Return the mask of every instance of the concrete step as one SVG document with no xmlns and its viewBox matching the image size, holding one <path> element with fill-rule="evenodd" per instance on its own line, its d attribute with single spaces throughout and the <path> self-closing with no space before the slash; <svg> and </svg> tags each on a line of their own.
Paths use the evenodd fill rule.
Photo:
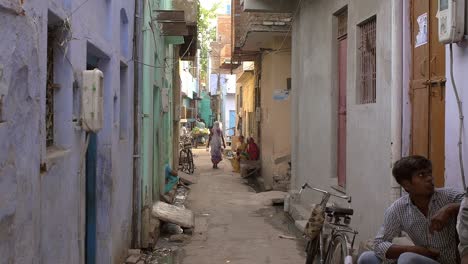
<svg viewBox="0 0 468 264">
<path fill-rule="evenodd" d="M 295 223 L 295 225 L 301 233 L 304 233 L 305 228 L 308 221 L 306 220 L 296 220 Z"/>
<path fill-rule="evenodd" d="M 311 209 L 299 203 L 290 200 L 288 213 L 294 220 L 306 220 L 308 219 L 310 215 Z"/>
</svg>

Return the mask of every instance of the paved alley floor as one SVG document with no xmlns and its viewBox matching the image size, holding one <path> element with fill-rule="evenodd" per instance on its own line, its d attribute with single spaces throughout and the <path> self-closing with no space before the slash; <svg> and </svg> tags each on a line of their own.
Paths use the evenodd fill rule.
<svg viewBox="0 0 468 264">
<path fill-rule="evenodd" d="M 256 198 L 255 190 L 245 184 L 238 174 L 232 173 L 232 168 L 228 160 L 224 160 L 220 165 L 220 169 L 216 170 L 212 169 L 209 153 L 202 149 L 195 149 L 194 152 L 198 178 L 197 184 L 192 185 L 188 201 L 186 206 L 194 212 L 196 226 L 192 241 L 183 248 L 182 264 L 219 264 L 223 263 L 238 264 L 299 264 L 305 263 L 304 244 L 301 239 L 295 240 L 279 238 L 279 235 L 293 236 L 297 234 L 292 223 L 283 212 L 281 207 L 265 206 L 263 202 Z"/>
</svg>

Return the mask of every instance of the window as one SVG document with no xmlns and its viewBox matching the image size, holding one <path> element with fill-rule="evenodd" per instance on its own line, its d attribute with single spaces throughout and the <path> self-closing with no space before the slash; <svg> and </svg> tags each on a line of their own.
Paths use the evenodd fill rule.
<svg viewBox="0 0 468 264">
<path fill-rule="evenodd" d="M 4 123 L 5 122 L 4 115 L 3 110 L 4 112 L 4 95 L 2 94 L 0 94 L 0 123 Z M 1 65 L 0 68 L 0 86 L 1 88 L 1 83 L 3 79 L 3 69 Z"/>
<path fill-rule="evenodd" d="M 5 121 L 3 114 L 4 100 L 4 95 L 0 95 L 0 123 L 4 123 Z"/>
<path fill-rule="evenodd" d="M 243 106 L 243 88 L 241 85 L 240 90 L 239 105 L 241 109 Z"/>
<path fill-rule="evenodd" d="M 48 27 L 47 52 L 47 69 L 46 92 L 46 106 L 45 110 L 46 110 L 45 116 L 46 134 L 46 146 L 49 147 L 54 144 L 54 92 L 55 85 L 54 87 L 54 32 Z"/>
<path fill-rule="evenodd" d="M 127 137 L 128 115 L 129 110 L 128 107 L 128 84 L 127 71 L 127 67 L 125 67 L 121 66 L 120 71 L 120 125 L 120 139 L 124 139 Z"/>
<path fill-rule="evenodd" d="M 127 58 L 129 54 L 129 31 L 128 18 L 125 9 L 122 8 L 120 12 L 120 47 L 121 55 L 125 58 Z"/>
<path fill-rule="evenodd" d="M 358 54 L 359 66 L 358 91 L 357 96 L 358 100 L 357 104 L 365 104 L 376 103 L 376 16 L 359 25 L 359 49 Z"/>
</svg>

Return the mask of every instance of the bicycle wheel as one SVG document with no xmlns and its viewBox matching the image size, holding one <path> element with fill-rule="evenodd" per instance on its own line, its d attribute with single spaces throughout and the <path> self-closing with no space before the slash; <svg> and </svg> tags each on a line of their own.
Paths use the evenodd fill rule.
<svg viewBox="0 0 468 264">
<path fill-rule="evenodd" d="M 325 260 L 325 264 L 343 264 L 345 260 L 346 256 L 348 256 L 349 252 L 347 243 L 347 239 L 344 234 L 338 234 L 333 237 L 333 238 L 329 247 L 327 250 L 327 256 Z"/>
<path fill-rule="evenodd" d="M 188 168 L 188 172 L 189 174 L 193 174 L 194 173 L 194 169 L 193 154 L 191 150 L 189 149 L 187 152 L 187 158 Z"/>
<path fill-rule="evenodd" d="M 306 264 L 313 264 L 316 259 L 316 258 L 320 256 L 320 239 L 318 238 L 313 239 L 315 240 L 308 241 L 306 249 L 307 258 L 306 259 Z"/>
<path fill-rule="evenodd" d="M 188 155 L 186 149 L 182 149 L 180 152 L 180 159 L 181 167 L 181 171 L 186 172 L 188 171 Z"/>
</svg>

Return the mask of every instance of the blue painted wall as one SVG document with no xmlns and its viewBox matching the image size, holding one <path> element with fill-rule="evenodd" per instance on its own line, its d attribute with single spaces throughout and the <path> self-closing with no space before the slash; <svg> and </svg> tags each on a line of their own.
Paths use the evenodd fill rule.
<svg viewBox="0 0 468 264">
<path fill-rule="evenodd" d="M 122 0 L 83 1 L 79 0 L 49 0 L 27 1 L 21 6 L 15 1 L 0 0 L 0 92 L 3 98 L 0 121 L 0 230 L 0 255 L 5 263 L 84 263 L 85 217 L 85 177 L 79 173 L 85 139 L 85 133 L 74 119 L 80 114 L 81 73 L 93 57 L 98 59 L 94 62 L 105 74 L 104 106 L 105 116 L 104 129 L 97 134 L 97 167 L 96 180 L 97 232 L 96 263 L 121 263 L 130 244 L 132 201 L 133 130 L 133 66 L 131 61 L 134 9 L 134 1 Z M 55 110 L 54 148 L 47 148 L 45 138 L 45 112 L 47 25 L 69 18 L 70 24 L 69 41 L 65 41 L 63 47 L 56 47 L 54 63 L 55 83 L 62 85 L 54 94 Z M 121 78 L 121 65 L 126 65 L 126 78 Z M 126 87 L 126 93 L 121 94 L 120 87 Z M 120 116 L 121 110 L 128 115 Z M 16 15 L 24 11 L 24 15 Z"/>
</svg>

